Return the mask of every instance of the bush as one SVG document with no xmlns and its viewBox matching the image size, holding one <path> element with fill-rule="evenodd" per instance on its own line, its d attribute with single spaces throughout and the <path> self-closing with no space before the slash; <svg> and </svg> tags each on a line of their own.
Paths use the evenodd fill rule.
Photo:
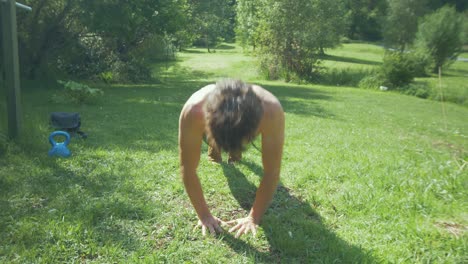
<svg viewBox="0 0 468 264">
<path fill-rule="evenodd" d="M 150 80 L 152 76 L 150 68 L 150 63 L 145 61 L 134 58 L 130 58 L 124 61 L 118 61 L 113 64 L 111 70 L 114 82 L 130 82 L 134 83 L 141 82 L 146 82 Z"/>
<path fill-rule="evenodd" d="M 327 69 L 320 73 L 318 77 L 319 83 L 328 85 L 341 86 L 358 86 L 361 81 L 368 76 L 376 75 L 373 71 L 366 69 L 360 69 L 346 68 L 342 69 L 330 68 L 332 69 Z"/>
<path fill-rule="evenodd" d="M 431 61 L 430 57 L 424 53 L 406 53 L 391 51 L 387 51 L 384 56 L 382 65 L 377 73 L 371 74 L 365 77 L 360 80 L 358 86 L 362 88 L 371 89 L 377 89 L 381 86 L 385 86 L 391 89 L 396 89 L 405 90 L 409 89 L 415 93 L 420 94 L 421 97 L 427 98 L 426 92 L 423 93 L 420 88 L 416 89 L 416 86 L 409 86 L 416 76 L 426 76 L 431 66 Z M 420 92 L 416 92 L 417 89 Z"/>
<path fill-rule="evenodd" d="M 104 92 L 100 89 L 92 88 L 87 85 L 80 83 L 72 81 L 66 81 L 57 81 L 64 86 L 64 92 L 62 96 L 55 95 L 53 99 L 58 102 L 63 101 L 70 101 L 77 104 L 90 103 L 91 101 L 99 96 L 103 95 Z"/>
<path fill-rule="evenodd" d="M 415 68 L 413 60 L 411 59 L 409 55 L 399 52 L 387 51 L 384 56 L 379 76 L 382 78 L 382 84 L 389 87 L 393 89 L 407 85 L 412 82 L 415 76 Z"/>
<path fill-rule="evenodd" d="M 408 55 L 413 67 L 413 73 L 415 77 L 425 77 L 429 76 L 428 73 L 432 70 L 434 66 L 434 62 L 428 51 L 424 50 L 417 50 L 416 52 L 410 53 Z"/>
<path fill-rule="evenodd" d="M 382 77 L 378 74 L 373 74 L 366 77 L 365 77 L 359 82 L 358 87 L 368 89 L 379 89 L 380 86 L 383 85 L 383 81 Z"/>
<path fill-rule="evenodd" d="M 259 56 L 259 68 L 261 76 L 268 80 L 278 80 L 281 76 L 281 68 L 278 60 L 280 60 L 272 55 L 262 54 L 260 55 Z"/>
<path fill-rule="evenodd" d="M 79 79 L 89 79 L 97 76 L 101 73 L 107 71 L 114 62 L 119 60 L 118 55 L 112 49 L 107 42 L 97 35 L 90 34 L 80 37 L 78 41 L 73 43 L 57 60 L 57 67 L 59 71 Z"/>
<path fill-rule="evenodd" d="M 404 94 L 415 96 L 421 98 L 425 98 L 423 99 L 429 98 L 429 97 L 431 93 L 431 88 L 425 83 L 412 83 L 398 89 Z"/>
</svg>

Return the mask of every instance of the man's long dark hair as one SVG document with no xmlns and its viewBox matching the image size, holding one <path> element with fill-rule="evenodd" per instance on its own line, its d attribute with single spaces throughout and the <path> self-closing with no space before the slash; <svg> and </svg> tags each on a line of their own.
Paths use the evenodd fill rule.
<svg viewBox="0 0 468 264">
<path fill-rule="evenodd" d="M 244 143 L 252 141 L 255 137 L 263 112 L 262 104 L 260 99 L 254 92 L 251 85 L 238 80 L 226 79 L 217 82 L 215 90 L 210 93 L 205 104 L 206 135 L 210 145 L 224 151 L 231 152 L 237 152 L 242 151 L 244 147 Z"/>
</svg>

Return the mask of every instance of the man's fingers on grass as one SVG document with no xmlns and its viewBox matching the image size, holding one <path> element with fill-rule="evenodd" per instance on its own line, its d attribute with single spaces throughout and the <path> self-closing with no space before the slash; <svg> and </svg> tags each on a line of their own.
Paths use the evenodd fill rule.
<svg viewBox="0 0 468 264">
<path fill-rule="evenodd" d="M 230 228 L 229 231 L 230 232 L 232 232 L 240 228 L 241 224 L 239 224 L 235 225 L 235 226 Z"/>
<path fill-rule="evenodd" d="M 216 225 L 218 226 L 215 226 L 217 232 L 219 233 L 223 232 L 223 230 L 220 225 Z"/>
<path fill-rule="evenodd" d="M 238 220 L 233 220 L 225 222 L 225 224 L 230 225 L 234 224 L 238 222 Z"/>
<path fill-rule="evenodd" d="M 240 227 L 235 236 L 237 238 L 238 238 L 243 234 L 244 234 L 245 229 L 246 230 L 244 226 Z"/>
<path fill-rule="evenodd" d="M 252 228 L 252 232 L 255 237 L 257 233 L 257 227 L 255 226 L 253 227 Z"/>
<path fill-rule="evenodd" d="M 213 226 L 209 226 L 210 233 L 213 235 L 216 235 L 216 232 L 214 227 Z"/>
<path fill-rule="evenodd" d="M 225 225 L 227 224 L 227 222 L 220 220 L 222 219 L 217 219 L 217 220 L 218 225 L 222 225 L 220 226 Z"/>
</svg>

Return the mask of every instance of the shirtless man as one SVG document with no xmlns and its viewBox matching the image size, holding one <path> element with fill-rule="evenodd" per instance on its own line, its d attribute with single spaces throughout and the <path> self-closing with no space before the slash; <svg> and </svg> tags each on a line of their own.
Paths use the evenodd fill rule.
<svg viewBox="0 0 468 264">
<path fill-rule="evenodd" d="M 227 224 L 232 226 L 229 232 L 236 232 L 236 237 L 251 232 L 255 235 L 259 224 L 273 197 L 279 181 L 282 152 L 284 140 L 284 113 L 280 103 L 276 97 L 260 86 L 247 84 L 241 81 L 227 79 L 202 88 L 191 96 L 182 109 L 179 122 L 179 149 L 181 174 L 185 188 L 199 219 L 198 224 L 202 229 L 202 234 L 205 235 L 207 228 L 210 233 L 222 232 L 221 224 Z M 209 145 L 209 157 L 212 161 L 221 162 L 221 151 L 229 152 L 229 162 L 234 162 L 240 160 L 242 151 L 246 144 L 250 142 L 261 133 L 262 143 L 262 159 L 264 174 L 256 194 L 255 200 L 248 216 L 243 218 L 225 222 L 212 215 L 205 200 L 200 182 L 196 172 L 199 163 L 203 138 L 206 137 Z"/>
</svg>

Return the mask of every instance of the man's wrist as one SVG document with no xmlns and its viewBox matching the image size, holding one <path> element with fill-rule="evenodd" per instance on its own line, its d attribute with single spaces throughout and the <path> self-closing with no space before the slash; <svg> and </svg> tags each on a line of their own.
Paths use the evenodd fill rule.
<svg viewBox="0 0 468 264">
<path fill-rule="evenodd" d="M 260 217 L 254 217 L 252 211 L 247 217 L 247 218 L 256 224 L 259 224 L 260 220 Z"/>
</svg>

